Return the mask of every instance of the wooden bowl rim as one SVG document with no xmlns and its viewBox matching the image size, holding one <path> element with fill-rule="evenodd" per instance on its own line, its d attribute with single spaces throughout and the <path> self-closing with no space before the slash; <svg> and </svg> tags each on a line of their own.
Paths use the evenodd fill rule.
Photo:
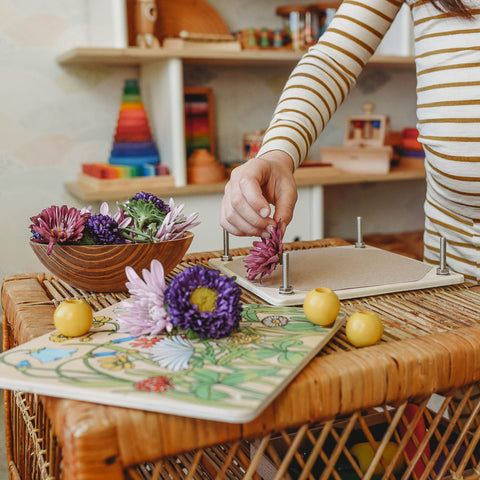
<svg viewBox="0 0 480 480">
<path fill-rule="evenodd" d="M 86 248 L 85 247 L 100 249 L 113 248 L 117 247 L 128 248 L 143 246 L 148 245 L 163 245 L 167 243 L 172 243 L 184 241 L 189 238 L 194 236 L 193 232 L 188 231 L 181 237 L 176 239 L 160 241 L 161 242 L 143 242 L 131 243 L 119 244 L 99 245 L 95 244 L 91 245 L 87 244 L 75 244 L 55 243 L 54 248 L 70 249 L 74 249 L 78 247 Z M 40 246 L 44 248 L 48 248 L 48 243 L 34 241 L 30 239 L 29 242 L 33 249 L 33 245 Z"/>
</svg>

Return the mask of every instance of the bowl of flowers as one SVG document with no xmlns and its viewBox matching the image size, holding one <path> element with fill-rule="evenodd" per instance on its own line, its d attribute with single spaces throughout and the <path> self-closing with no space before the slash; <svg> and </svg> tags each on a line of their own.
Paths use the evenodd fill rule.
<svg viewBox="0 0 480 480">
<path fill-rule="evenodd" d="M 30 246 L 42 264 L 58 278 L 77 288 L 98 292 L 112 292 L 125 291 L 127 279 L 125 268 L 130 267 L 139 273 L 148 267 L 154 258 L 162 263 L 165 275 L 171 272 L 184 256 L 193 240 L 193 233 L 188 230 L 200 223 L 196 221 L 199 213 L 194 213 L 186 217 L 183 213 L 184 204 L 176 206 L 172 198 L 167 204 L 151 193 L 139 192 L 124 203 L 117 202 L 118 211 L 114 214 L 110 213 L 107 202 L 102 204 L 99 213 L 92 213 L 90 207 L 81 209 L 69 208 L 65 205 L 48 207 L 35 216 L 31 217 L 31 233 Z"/>
</svg>

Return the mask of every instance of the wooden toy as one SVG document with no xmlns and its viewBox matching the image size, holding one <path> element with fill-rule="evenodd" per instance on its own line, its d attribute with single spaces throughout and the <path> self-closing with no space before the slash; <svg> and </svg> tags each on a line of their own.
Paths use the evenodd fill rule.
<svg viewBox="0 0 480 480">
<path fill-rule="evenodd" d="M 387 143 L 390 132 L 390 124 L 388 116 L 373 113 L 374 105 L 370 103 L 363 104 L 364 115 L 347 117 L 343 146 L 325 148 L 321 149 L 323 163 L 329 163 L 342 170 L 353 172 L 376 173 L 388 173 L 393 155 L 393 147 Z"/>
<path fill-rule="evenodd" d="M 187 163 L 187 179 L 189 184 L 208 184 L 221 182 L 225 180 L 227 173 L 224 165 L 217 161 L 215 157 L 207 149 L 197 149 L 189 156 Z"/>
<path fill-rule="evenodd" d="M 215 119 L 214 112 L 214 103 L 213 92 L 211 88 L 197 87 L 184 87 L 184 94 L 185 126 L 186 154 L 188 159 L 196 149 L 207 149 L 212 155 L 216 155 Z"/>
<path fill-rule="evenodd" d="M 160 163 L 160 159 L 158 150 L 153 140 L 147 114 L 144 108 L 137 79 L 127 79 L 124 86 L 120 110 L 115 131 L 114 141 L 109 160 L 109 164 L 114 165 L 123 165 L 127 166 L 140 167 L 139 175 L 153 171 L 145 165 L 155 165 Z"/>
<path fill-rule="evenodd" d="M 154 36 L 156 21 L 158 16 L 158 12 L 156 2 L 153 0 L 136 0 L 135 7 L 135 18 L 136 40 L 137 46 L 144 48 L 157 48 L 160 46 L 159 41 L 155 35 Z"/>
</svg>

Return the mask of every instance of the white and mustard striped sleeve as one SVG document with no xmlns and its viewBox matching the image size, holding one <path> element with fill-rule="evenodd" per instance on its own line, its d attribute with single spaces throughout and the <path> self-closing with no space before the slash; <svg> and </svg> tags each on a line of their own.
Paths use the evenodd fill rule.
<svg viewBox="0 0 480 480">
<path fill-rule="evenodd" d="M 305 158 L 310 147 L 324 128 L 335 111 L 344 100 L 365 65 L 376 49 L 403 3 L 403 0 L 344 0 L 327 30 L 321 37 L 317 44 L 309 49 L 292 72 L 284 88 L 265 136 L 259 155 L 274 150 L 280 150 L 287 153 L 293 158 L 296 168 Z"/>
</svg>

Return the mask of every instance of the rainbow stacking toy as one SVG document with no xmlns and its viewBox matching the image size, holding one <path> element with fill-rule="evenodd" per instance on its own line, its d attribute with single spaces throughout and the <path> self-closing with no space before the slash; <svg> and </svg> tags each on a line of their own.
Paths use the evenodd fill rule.
<svg viewBox="0 0 480 480">
<path fill-rule="evenodd" d="M 128 79 L 125 83 L 120 110 L 115 133 L 113 146 L 109 160 L 109 164 L 119 166 L 138 167 L 130 171 L 136 172 L 136 176 L 151 176 L 159 174 L 158 167 L 160 160 L 158 150 L 153 140 L 147 115 L 141 97 L 137 79 Z"/>
</svg>

